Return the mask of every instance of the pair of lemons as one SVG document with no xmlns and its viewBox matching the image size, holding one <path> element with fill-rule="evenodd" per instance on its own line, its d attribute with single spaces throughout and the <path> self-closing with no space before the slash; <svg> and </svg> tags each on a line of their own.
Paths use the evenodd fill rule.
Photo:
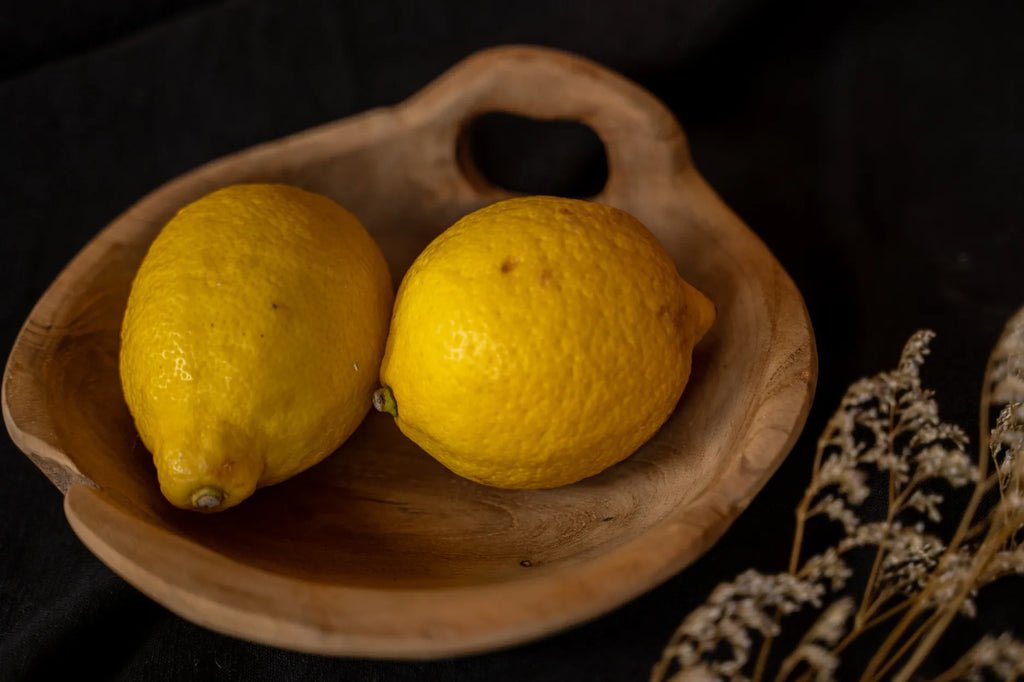
<svg viewBox="0 0 1024 682">
<path fill-rule="evenodd" d="M 152 453 L 163 495 L 177 507 L 207 511 L 227 509 L 250 496 L 256 488 L 280 482 L 321 461 L 352 434 L 373 404 L 394 416 L 402 432 L 455 473 L 481 483 L 508 488 L 547 488 L 568 484 L 597 473 L 627 457 L 655 433 L 671 413 L 689 378 L 692 349 L 715 320 L 713 303 L 680 277 L 670 257 L 654 236 L 628 213 L 597 203 L 549 197 L 525 197 L 499 202 L 464 217 L 430 243 L 406 274 L 396 296 L 386 262 L 377 244 L 353 215 L 328 198 L 287 185 L 251 184 L 225 187 L 182 208 L 154 240 L 134 280 L 122 328 L 120 371 L 126 401 L 144 444 Z"/>
</svg>

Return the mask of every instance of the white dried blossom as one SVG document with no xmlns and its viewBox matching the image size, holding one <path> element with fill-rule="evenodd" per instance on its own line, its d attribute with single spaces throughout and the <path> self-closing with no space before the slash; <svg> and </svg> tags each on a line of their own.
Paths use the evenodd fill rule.
<svg viewBox="0 0 1024 682">
<path fill-rule="evenodd" d="M 936 493 L 925 492 L 921 490 L 915 490 L 906 502 L 906 507 L 917 511 L 925 515 L 931 521 L 937 523 L 941 521 L 941 513 L 938 506 L 943 502 L 943 496 Z"/>
<path fill-rule="evenodd" d="M 872 463 L 877 467 L 879 471 L 889 473 L 893 475 L 897 484 L 897 490 L 910 481 L 910 466 L 904 457 L 897 453 L 885 450 L 871 452 L 863 461 Z"/>
<path fill-rule="evenodd" d="M 919 377 L 919 371 L 924 362 L 925 358 L 930 352 L 930 342 L 935 338 L 935 332 L 928 330 L 920 330 L 912 335 L 904 347 L 897 372 L 906 376 Z"/>
<path fill-rule="evenodd" d="M 993 447 L 1000 447 L 1019 451 L 1024 445 L 1024 403 L 1014 402 L 1005 405 L 1000 413 L 996 426 L 992 433 L 991 443 Z"/>
<path fill-rule="evenodd" d="M 972 578 L 972 565 L 975 558 L 971 547 L 961 547 L 958 551 L 944 554 L 940 569 L 932 575 L 932 590 L 927 602 L 927 606 L 934 607 L 951 603 L 964 587 L 966 582 Z M 968 590 L 968 595 L 961 606 L 961 614 L 972 618 L 975 614 L 975 606 L 973 598 L 977 591 L 975 585 Z"/>
<path fill-rule="evenodd" d="M 866 402 L 871 400 L 875 395 L 875 388 L 876 380 L 864 378 L 856 381 L 848 388 L 847 392 L 841 402 L 840 411 L 844 410 L 852 405 Z"/>
<path fill-rule="evenodd" d="M 917 377 L 913 377 L 904 390 L 900 394 L 897 403 L 898 409 L 895 416 L 894 434 L 908 436 L 911 447 L 921 442 L 934 440 L 939 430 L 938 406 L 934 398 L 933 392 L 921 388 Z"/>
<path fill-rule="evenodd" d="M 901 593 L 908 594 L 918 591 L 924 586 L 945 550 L 945 545 L 939 537 L 925 532 L 922 523 L 907 527 L 898 520 L 890 522 L 878 522 L 861 525 L 850 535 L 840 540 L 835 549 L 841 554 L 857 548 L 872 545 L 880 547 L 883 552 L 878 579 L 879 583 Z"/>
<path fill-rule="evenodd" d="M 820 554 L 813 556 L 806 560 L 799 575 L 815 582 L 828 581 L 831 590 L 837 591 L 843 588 L 853 573 L 848 564 L 841 558 L 839 549 L 835 547 L 830 547 Z"/>
<path fill-rule="evenodd" d="M 945 544 L 936 536 L 925 533 L 922 526 L 905 527 L 894 523 L 882 546 L 885 551 L 878 582 L 906 594 L 910 594 L 918 591 L 924 586 L 945 550 Z"/>
<path fill-rule="evenodd" d="M 938 421 L 938 408 L 934 400 L 929 400 L 933 414 L 931 419 L 918 425 L 910 441 L 911 447 L 917 447 L 936 442 L 946 442 L 957 449 L 962 450 L 966 449 L 970 441 L 966 433 L 957 425 Z"/>
<path fill-rule="evenodd" d="M 870 489 L 866 482 L 867 477 L 865 472 L 857 468 L 856 452 L 849 450 L 844 450 L 836 454 L 829 456 L 824 462 L 820 469 L 815 484 L 819 491 L 831 486 L 836 486 L 841 496 L 852 505 L 860 505 L 870 494 Z"/>
<path fill-rule="evenodd" d="M 808 517 L 821 514 L 826 516 L 830 519 L 842 524 L 847 534 L 854 533 L 860 521 L 856 513 L 846 505 L 843 499 L 832 495 L 825 495 L 807 511 Z"/>
<path fill-rule="evenodd" d="M 805 640 L 825 643 L 830 646 L 834 645 L 845 635 L 847 630 L 846 625 L 854 609 L 854 602 L 852 598 L 846 597 L 834 602 L 827 607 L 805 636 Z"/>
<path fill-rule="evenodd" d="M 979 640 L 944 677 L 948 679 L 960 679 L 980 682 L 986 679 L 984 672 L 989 670 L 997 679 L 1010 680 L 1024 675 L 1024 642 L 1018 640 L 1008 633 L 1003 633 L 996 637 L 987 634 Z"/>
<path fill-rule="evenodd" d="M 985 585 L 1005 576 L 1012 575 L 1024 575 L 1024 546 L 1020 546 L 1009 549 L 1002 550 L 994 554 L 988 562 L 979 576 L 978 581 L 979 586 Z"/>
<path fill-rule="evenodd" d="M 977 468 L 971 459 L 961 449 L 946 447 L 940 443 L 936 442 L 925 447 L 916 454 L 915 461 L 915 478 L 920 481 L 930 478 L 939 478 L 944 480 L 954 487 L 960 487 L 977 481 L 979 477 Z"/>
<path fill-rule="evenodd" d="M 843 553 L 856 548 L 869 545 L 878 545 L 882 543 L 889 537 L 893 527 L 898 528 L 902 525 L 897 521 L 891 524 L 880 522 L 876 522 L 864 524 L 858 527 L 853 534 L 840 540 L 838 547 L 839 552 Z"/>
</svg>

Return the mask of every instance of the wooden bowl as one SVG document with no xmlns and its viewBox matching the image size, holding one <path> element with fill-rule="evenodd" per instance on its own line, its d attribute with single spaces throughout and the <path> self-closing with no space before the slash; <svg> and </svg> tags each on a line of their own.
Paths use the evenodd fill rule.
<svg viewBox="0 0 1024 682">
<path fill-rule="evenodd" d="M 66 518 L 85 545 L 125 580 L 181 616 L 218 631 L 282 647 L 324 654 L 420 658 L 469 653 L 522 642 L 594 617 L 651 588 L 688 565 L 716 541 L 779 465 L 803 426 L 813 391 L 817 363 L 812 332 L 800 292 L 760 240 L 724 205 L 691 164 L 684 135 L 668 110 L 647 91 L 587 60 L 548 49 L 507 46 L 472 55 L 399 107 L 375 110 L 219 159 L 160 187 L 105 228 L 76 256 L 39 301 L 12 348 L 3 383 L 3 412 L 12 439 L 64 493 Z M 715 300 L 720 315 L 714 328 L 696 350 L 693 377 L 669 423 L 632 457 L 597 476 L 560 490 L 512 491 L 489 488 L 456 477 L 402 436 L 388 416 L 371 414 L 352 438 L 327 460 L 288 482 L 262 490 L 238 507 L 214 516 L 178 511 L 161 498 L 150 456 L 140 443 L 122 397 L 117 370 L 118 334 L 131 280 L 153 237 L 179 207 L 225 184 L 258 181 L 286 182 L 331 196 L 357 214 L 382 246 L 396 282 L 428 240 L 466 213 L 510 194 L 485 183 L 460 151 L 466 122 L 489 110 L 537 118 L 579 120 L 591 126 L 607 146 L 608 185 L 593 199 L 626 209 L 651 228 L 673 255 L 682 274 Z"/>
</svg>

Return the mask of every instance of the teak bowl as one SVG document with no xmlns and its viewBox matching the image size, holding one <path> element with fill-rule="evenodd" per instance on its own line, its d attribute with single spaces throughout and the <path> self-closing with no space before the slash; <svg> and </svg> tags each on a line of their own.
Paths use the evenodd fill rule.
<svg viewBox="0 0 1024 682">
<path fill-rule="evenodd" d="M 184 618 L 225 633 L 294 650 L 340 655 L 420 658 L 464 654 L 522 642 L 594 617 L 646 591 L 691 563 L 718 539 L 784 459 L 805 421 L 816 377 L 815 345 L 801 294 L 768 249 L 714 193 L 691 163 L 684 135 L 670 112 L 645 89 L 591 62 L 555 50 L 514 46 L 474 54 L 401 105 L 372 111 L 233 154 L 175 179 L 145 197 L 96 236 L 61 273 L 32 311 L 12 350 L 3 381 L 3 412 L 12 439 L 65 494 L 64 508 L 71 527 L 88 548 L 129 583 Z M 559 490 L 513 491 L 488 488 L 456 477 L 403 437 L 388 416 L 371 413 L 354 436 L 327 460 L 287 482 L 264 489 L 235 509 L 209 516 L 174 509 L 160 496 L 150 456 L 140 443 L 122 398 L 117 367 L 119 329 L 131 280 L 153 237 L 179 207 L 227 183 L 281 181 L 329 195 L 354 212 L 381 244 L 396 282 L 420 250 L 439 232 L 469 211 L 510 195 L 474 173 L 460 142 L 467 121 L 492 110 L 538 118 L 582 121 L 592 127 L 607 146 L 608 184 L 595 199 L 632 212 L 661 239 L 685 277 L 716 301 L 720 318 L 696 351 L 692 379 L 670 421 L 632 457 L 597 476 Z"/>
</svg>

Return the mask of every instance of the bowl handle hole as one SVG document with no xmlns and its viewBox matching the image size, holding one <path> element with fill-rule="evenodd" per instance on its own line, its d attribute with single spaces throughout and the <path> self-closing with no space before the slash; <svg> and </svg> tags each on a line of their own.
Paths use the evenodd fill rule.
<svg viewBox="0 0 1024 682">
<path fill-rule="evenodd" d="M 580 122 L 567 120 L 540 120 L 504 112 L 487 112 L 470 119 L 461 129 L 457 137 L 456 156 L 461 171 L 468 181 L 478 189 L 499 188 L 517 193 L 531 195 L 539 194 L 578 198 L 593 198 L 603 191 L 608 179 L 608 162 L 605 147 L 598 135 L 588 126 Z"/>
</svg>

